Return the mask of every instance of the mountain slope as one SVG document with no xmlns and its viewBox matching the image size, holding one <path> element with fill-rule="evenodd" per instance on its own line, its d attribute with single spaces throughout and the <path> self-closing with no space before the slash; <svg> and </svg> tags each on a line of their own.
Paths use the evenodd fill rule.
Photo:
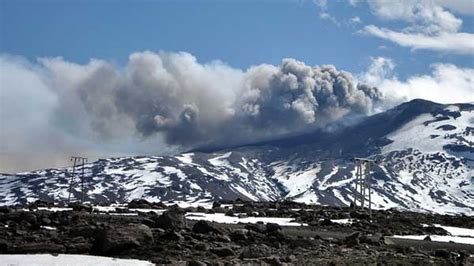
<svg viewBox="0 0 474 266">
<path fill-rule="evenodd" d="M 134 157 L 103 159 L 86 165 L 87 200 L 94 202 L 122 202 L 137 198 L 145 198 L 152 201 L 201 202 L 217 199 L 279 200 L 284 199 L 314 203 L 337 205 L 349 205 L 352 200 L 355 170 L 352 157 L 370 157 L 379 161 L 373 172 L 373 200 L 377 208 L 395 207 L 446 213 L 459 213 L 474 214 L 474 105 L 468 104 L 443 105 L 421 100 L 414 100 L 383 113 L 369 117 L 354 125 L 330 132 L 323 131 L 235 148 L 195 151 L 174 156 Z M 67 198 L 70 168 L 65 168 L 0 176 L 0 204 L 25 203 L 38 199 L 53 200 L 63 200 Z M 73 193 L 76 198 L 81 197 L 79 189 Z"/>
</svg>

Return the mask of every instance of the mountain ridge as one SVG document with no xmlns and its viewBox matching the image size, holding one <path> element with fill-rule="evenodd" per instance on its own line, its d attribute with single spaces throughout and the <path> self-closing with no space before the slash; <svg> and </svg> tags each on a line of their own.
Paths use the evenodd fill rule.
<svg viewBox="0 0 474 266">
<path fill-rule="evenodd" d="M 380 163 L 374 167 L 372 179 L 374 183 L 373 195 L 375 208 L 388 208 L 392 207 L 450 213 L 474 213 L 473 163 L 474 159 L 472 148 L 474 141 L 474 104 L 440 104 L 422 100 L 413 100 L 382 113 L 376 114 L 336 132 L 317 131 L 301 136 L 211 151 L 194 151 L 171 156 L 142 156 L 102 159 L 86 165 L 86 173 L 88 194 L 86 199 L 94 203 L 105 202 L 123 202 L 141 197 L 151 201 L 171 201 L 187 203 L 240 198 L 248 200 L 277 200 L 286 199 L 310 203 L 345 206 L 350 204 L 354 190 L 354 157 L 368 157 L 376 159 Z M 71 168 L 42 170 L 16 174 L 0 174 L 0 204 L 26 203 L 37 199 L 61 201 L 66 198 Z M 72 196 L 80 198 L 80 190 L 75 190 Z"/>
</svg>

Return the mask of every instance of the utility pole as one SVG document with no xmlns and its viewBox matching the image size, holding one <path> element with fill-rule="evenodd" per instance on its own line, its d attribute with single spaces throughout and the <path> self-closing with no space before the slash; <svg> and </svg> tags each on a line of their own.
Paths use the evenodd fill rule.
<svg viewBox="0 0 474 266">
<path fill-rule="evenodd" d="M 372 166 L 375 162 L 374 160 L 363 158 L 355 158 L 356 170 L 356 177 L 355 188 L 356 190 L 354 194 L 354 206 L 363 208 L 367 206 L 369 210 L 369 214 L 371 218 L 371 209 L 372 205 L 371 198 L 371 172 Z"/>
<path fill-rule="evenodd" d="M 85 202 L 84 201 L 85 194 L 84 177 L 84 167 L 85 163 L 89 160 L 87 158 L 83 157 L 72 156 L 70 160 L 74 162 L 73 165 L 73 169 L 72 174 L 70 180 L 69 192 L 68 199 L 68 203 L 70 203 L 71 199 L 71 195 L 73 188 L 76 184 L 75 180 L 76 176 L 76 169 L 77 167 L 81 167 L 80 180 L 81 178 L 81 203 Z"/>
</svg>

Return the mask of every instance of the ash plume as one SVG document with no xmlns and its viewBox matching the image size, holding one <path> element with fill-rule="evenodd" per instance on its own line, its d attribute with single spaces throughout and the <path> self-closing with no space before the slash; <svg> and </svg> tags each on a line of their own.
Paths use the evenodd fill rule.
<svg viewBox="0 0 474 266">
<path fill-rule="evenodd" d="M 2 147 L 1 169 L 30 168 L 37 165 L 21 166 L 16 158 L 34 157 L 30 154 L 47 152 L 53 161 L 77 151 L 93 157 L 122 155 L 171 153 L 213 143 L 241 144 L 271 138 L 283 134 L 302 132 L 327 125 L 353 115 L 366 115 L 383 102 L 383 96 L 376 88 L 355 83 L 351 73 L 337 70 L 333 65 L 310 66 L 294 59 L 283 59 L 280 65 L 263 64 L 251 67 L 245 71 L 233 68 L 219 61 L 201 64 L 190 53 L 155 53 L 147 51 L 131 54 L 125 68 L 120 68 L 106 61 L 94 59 L 83 65 L 67 61 L 61 58 L 42 58 L 33 63 L 21 58 L 4 55 L 0 57 L 2 101 L 0 117 L 2 125 L 1 143 Z M 42 143 L 34 148 L 30 143 Z M 22 151 L 36 150 L 27 154 Z"/>
</svg>

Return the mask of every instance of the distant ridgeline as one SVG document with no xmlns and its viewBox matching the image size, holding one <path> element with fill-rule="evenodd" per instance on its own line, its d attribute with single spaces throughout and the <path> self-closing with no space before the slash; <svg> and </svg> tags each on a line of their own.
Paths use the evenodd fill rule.
<svg viewBox="0 0 474 266">
<path fill-rule="evenodd" d="M 86 188 L 87 192 L 85 200 L 94 203 L 126 202 L 142 198 L 151 201 L 205 202 L 223 199 L 240 199 L 266 201 L 286 199 L 300 202 L 333 205 L 351 205 L 354 188 L 355 172 L 354 157 L 369 157 L 378 161 L 372 172 L 372 199 L 375 208 L 387 208 L 394 207 L 443 213 L 459 213 L 474 214 L 474 125 L 474 104 L 443 105 L 421 100 L 415 100 L 400 105 L 388 111 L 366 118 L 357 124 L 332 132 L 317 131 L 309 134 L 244 146 L 209 150 L 199 150 L 174 156 L 113 158 L 100 160 L 85 165 Z M 0 204 L 22 204 L 39 199 L 61 201 L 67 199 L 69 183 L 68 174 L 72 169 L 50 169 L 28 173 L 0 175 Z M 72 193 L 75 198 L 81 199 L 80 187 Z"/>
</svg>

